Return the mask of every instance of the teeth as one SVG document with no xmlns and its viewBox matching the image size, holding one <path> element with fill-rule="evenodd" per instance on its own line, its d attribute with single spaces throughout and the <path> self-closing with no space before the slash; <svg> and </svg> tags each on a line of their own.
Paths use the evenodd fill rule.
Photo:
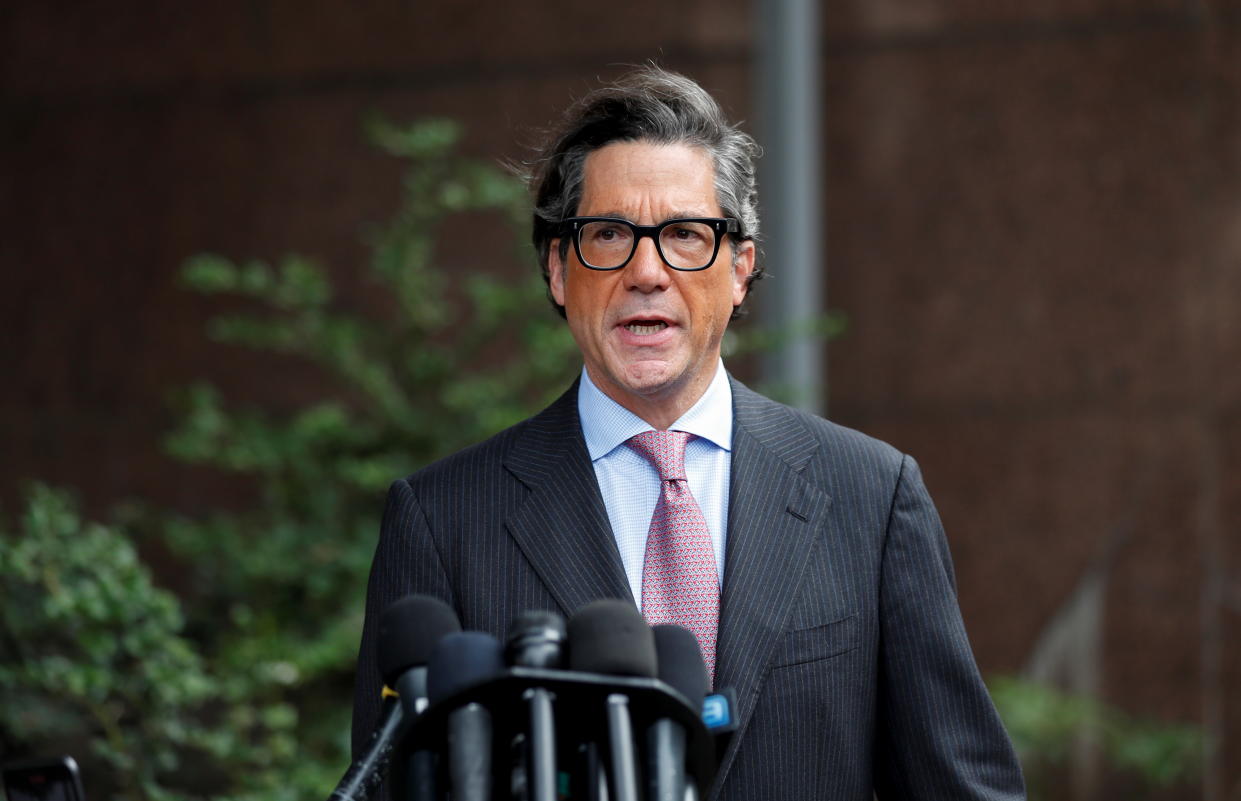
<svg viewBox="0 0 1241 801">
<path fill-rule="evenodd" d="M 625 325 L 628 330 L 638 335 L 648 335 L 656 333 L 667 327 L 667 324 L 661 321 L 651 323 L 632 323 Z"/>
</svg>

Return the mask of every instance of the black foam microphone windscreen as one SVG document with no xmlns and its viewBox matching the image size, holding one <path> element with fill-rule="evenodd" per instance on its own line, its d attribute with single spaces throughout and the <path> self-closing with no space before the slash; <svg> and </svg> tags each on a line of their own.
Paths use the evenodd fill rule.
<svg viewBox="0 0 1241 801">
<path fill-rule="evenodd" d="M 622 676 L 655 677 L 657 673 L 657 662 L 653 633 L 632 603 L 618 599 L 601 599 L 585 605 L 574 614 L 568 623 L 569 665 L 574 670 Z"/>
<path fill-rule="evenodd" d="M 468 701 L 448 714 L 447 729 L 450 796 L 454 801 L 490 801 L 492 781 L 492 722 L 490 712 L 480 703 Z M 502 645 L 493 636 L 480 632 L 461 632 L 444 637 L 431 654 L 428 673 L 428 692 L 432 704 L 441 702 L 466 689 L 483 683 L 499 675 L 504 669 Z"/>
<path fill-rule="evenodd" d="M 693 633 L 684 627 L 670 624 L 660 624 L 652 627 L 658 663 L 658 678 L 679 692 L 691 705 L 696 714 L 700 714 L 703 699 L 710 690 L 710 681 L 697 639 Z"/>
<path fill-rule="evenodd" d="M 409 595 L 388 606 L 380 616 L 378 639 L 378 665 L 385 684 L 391 687 L 398 676 L 410 667 L 428 664 L 431 653 L 444 636 L 461 631 L 461 627 L 455 612 L 440 599 L 425 595 Z"/>
</svg>

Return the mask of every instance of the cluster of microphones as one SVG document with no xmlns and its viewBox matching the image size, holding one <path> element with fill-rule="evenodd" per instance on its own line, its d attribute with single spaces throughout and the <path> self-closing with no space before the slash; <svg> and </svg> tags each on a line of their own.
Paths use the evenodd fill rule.
<svg viewBox="0 0 1241 801">
<path fill-rule="evenodd" d="M 452 608 L 430 596 L 411 595 L 387 607 L 379 621 L 378 660 L 385 686 L 379 720 L 364 752 L 358 756 L 330 797 L 330 801 L 362 801 L 385 783 L 392 801 L 695 801 L 704 797 L 715 775 L 717 750 L 734 728 L 728 693 L 710 695 L 710 682 L 695 636 L 686 629 L 671 625 L 648 626 L 632 604 L 611 598 L 583 606 L 567 623 L 555 613 L 530 611 L 516 616 L 505 643 L 484 632 L 463 631 Z"/>
</svg>

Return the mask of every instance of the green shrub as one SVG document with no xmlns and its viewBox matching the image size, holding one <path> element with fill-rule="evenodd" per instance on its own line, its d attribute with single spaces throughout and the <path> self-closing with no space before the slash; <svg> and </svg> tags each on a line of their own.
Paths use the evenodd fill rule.
<svg viewBox="0 0 1241 801">
<path fill-rule="evenodd" d="M 51 745 L 50 754 L 70 749 L 70 744 L 90 750 L 79 755 L 110 773 L 96 785 L 128 799 L 174 799 L 200 796 L 202 785 L 221 785 L 224 774 L 239 779 L 261 768 L 277 750 L 293 750 L 289 714 L 279 705 L 265 705 L 261 699 L 230 697 L 228 685 L 213 676 L 197 643 L 184 636 L 181 604 L 173 594 L 155 587 L 129 536 L 114 528 L 81 520 L 67 494 L 35 485 L 19 528 L 0 524 L 0 594 L 6 599 L 0 614 L 0 727 L 8 738 Z M 184 783 L 187 775 L 199 779 L 198 787 Z"/>
</svg>

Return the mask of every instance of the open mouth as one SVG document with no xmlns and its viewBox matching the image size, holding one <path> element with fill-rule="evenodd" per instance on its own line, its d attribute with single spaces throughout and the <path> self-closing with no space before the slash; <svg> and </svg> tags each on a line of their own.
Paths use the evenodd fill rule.
<svg viewBox="0 0 1241 801">
<path fill-rule="evenodd" d="M 661 321 L 633 321 L 623 326 L 629 331 L 639 336 L 650 335 L 657 333 L 668 327 L 668 323 Z"/>
</svg>

